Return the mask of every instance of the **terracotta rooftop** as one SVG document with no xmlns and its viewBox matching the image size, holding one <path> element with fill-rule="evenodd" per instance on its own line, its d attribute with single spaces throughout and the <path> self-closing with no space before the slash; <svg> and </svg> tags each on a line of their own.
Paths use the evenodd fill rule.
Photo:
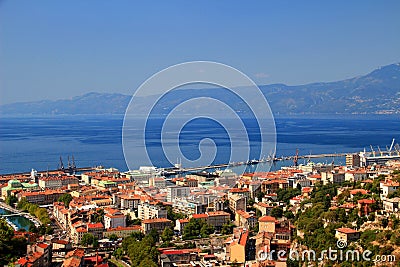
<svg viewBox="0 0 400 267">
<path fill-rule="evenodd" d="M 349 234 L 358 233 L 358 231 L 350 228 L 339 228 L 335 230 L 342 233 Z"/>
<path fill-rule="evenodd" d="M 261 222 L 276 222 L 276 218 L 271 216 L 263 216 L 259 218 L 258 221 Z"/>
</svg>

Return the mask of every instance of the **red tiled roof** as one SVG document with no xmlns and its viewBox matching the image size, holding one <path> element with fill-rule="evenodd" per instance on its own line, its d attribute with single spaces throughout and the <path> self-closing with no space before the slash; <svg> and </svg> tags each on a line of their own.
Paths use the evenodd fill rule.
<svg viewBox="0 0 400 267">
<path fill-rule="evenodd" d="M 362 204 L 371 204 L 375 203 L 375 200 L 371 199 L 362 199 L 357 201 L 359 202 L 357 203 Z"/>
<path fill-rule="evenodd" d="M 90 223 L 86 226 L 91 229 L 96 228 L 103 228 L 103 224 L 100 222 L 98 223 Z"/>
<path fill-rule="evenodd" d="M 352 195 L 356 195 L 357 193 L 366 194 L 368 193 L 368 191 L 364 189 L 354 189 L 350 191 L 351 196 Z"/>
<path fill-rule="evenodd" d="M 44 243 L 38 243 L 37 246 L 39 246 L 41 248 L 45 249 L 49 247 L 49 245 Z"/>
<path fill-rule="evenodd" d="M 203 213 L 204 214 L 194 214 L 193 213 L 192 218 L 197 219 L 208 218 L 209 216 L 208 215 Z"/>
<path fill-rule="evenodd" d="M 340 228 L 336 229 L 336 231 L 340 231 L 339 232 L 347 234 L 357 233 L 359 232 L 355 230 L 350 228 Z"/>
<path fill-rule="evenodd" d="M 249 233 L 247 230 L 246 232 L 242 233 L 241 237 L 240 235 L 239 244 L 243 246 L 245 246 L 246 245 Z"/>
<path fill-rule="evenodd" d="M 276 222 L 276 218 L 271 216 L 263 216 L 259 218 L 259 222 Z"/>
</svg>

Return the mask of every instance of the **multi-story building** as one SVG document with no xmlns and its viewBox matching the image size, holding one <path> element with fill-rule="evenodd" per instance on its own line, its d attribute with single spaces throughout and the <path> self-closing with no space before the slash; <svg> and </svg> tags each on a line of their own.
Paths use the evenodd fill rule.
<svg viewBox="0 0 400 267">
<path fill-rule="evenodd" d="M 156 219 L 151 219 L 143 220 L 142 223 L 142 230 L 144 234 L 148 234 L 151 230 L 155 229 L 156 230 L 160 233 L 167 227 L 172 227 L 172 221 L 168 220 L 170 219 L 162 218 L 158 218 Z"/>
<path fill-rule="evenodd" d="M 106 213 L 104 216 L 104 225 L 106 229 L 110 228 L 125 227 L 126 225 L 126 216 L 118 210 L 112 209 L 105 209 Z"/>
<path fill-rule="evenodd" d="M 157 218 L 167 218 L 167 211 L 165 207 L 161 205 L 153 204 L 147 203 L 149 202 L 143 202 L 145 203 L 140 203 L 138 206 L 138 218 L 142 220 Z"/>
<path fill-rule="evenodd" d="M 165 178 L 161 177 L 153 177 L 149 179 L 149 186 L 160 188 L 165 188 L 166 186 L 166 182 Z"/>
<path fill-rule="evenodd" d="M 221 230 L 222 226 L 230 221 L 230 214 L 226 212 L 222 211 L 217 211 L 215 212 L 209 212 L 198 214 L 193 214 L 192 217 L 194 219 L 202 220 L 208 224 L 214 226 L 214 227 L 217 231 Z"/>
<path fill-rule="evenodd" d="M 243 227 L 249 229 L 255 227 L 257 222 L 257 219 L 254 212 L 248 212 L 241 210 L 237 210 L 235 216 L 235 224 L 240 227 Z"/>
<path fill-rule="evenodd" d="M 66 191 L 56 190 L 47 190 L 43 191 L 25 192 L 18 193 L 20 194 L 16 195 L 18 196 L 18 200 L 20 200 L 24 198 L 30 203 L 36 204 L 39 205 L 44 205 L 51 204 L 56 201 L 57 201 L 59 197 L 66 193 L 64 192 Z"/>
<path fill-rule="evenodd" d="M 120 238 L 124 238 L 130 236 L 132 233 L 141 231 L 141 226 L 139 225 L 133 225 L 135 226 L 125 227 L 108 228 L 104 233 L 103 231 L 103 237 L 107 238 L 108 237 L 114 234 Z"/>
<path fill-rule="evenodd" d="M 87 233 L 89 233 L 96 237 L 96 238 L 101 239 L 102 239 L 104 230 L 104 227 L 102 223 L 100 222 L 98 223 L 91 223 L 87 224 Z"/>
<path fill-rule="evenodd" d="M 37 244 L 29 245 L 27 247 L 27 254 L 26 256 L 21 258 L 16 262 L 19 266 L 24 267 L 46 267 L 51 266 L 52 260 L 52 246 L 46 243 L 35 243 Z"/>
<path fill-rule="evenodd" d="M 123 195 L 119 197 L 120 199 L 120 205 L 121 209 L 125 209 L 134 210 L 138 209 L 138 206 L 140 202 L 140 196 L 136 195 Z"/>
<path fill-rule="evenodd" d="M 58 189 L 62 187 L 67 186 L 70 184 L 77 184 L 80 182 L 79 181 L 76 177 L 72 176 L 51 176 L 47 177 L 43 177 L 39 178 L 39 186 L 43 189 Z"/>
<path fill-rule="evenodd" d="M 174 186 L 172 186 L 167 188 L 167 201 L 172 203 L 175 198 L 179 198 L 188 197 L 190 193 L 190 187 Z"/>
<path fill-rule="evenodd" d="M 1 188 L 1 195 L 4 200 L 12 194 L 12 193 L 15 194 L 15 192 L 26 191 L 36 191 L 40 189 L 36 183 L 22 183 L 18 180 L 14 179 L 15 180 L 9 180 L 7 184 L 7 186 Z"/>
<path fill-rule="evenodd" d="M 234 239 L 229 245 L 228 243 L 227 252 L 227 256 L 229 260 L 229 262 L 233 262 L 241 264 L 243 264 L 247 261 L 254 260 L 255 256 L 255 240 L 249 238 L 249 232 L 247 231 L 242 231 L 240 234 L 238 239 Z"/>
<path fill-rule="evenodd" d="M 325 172 L 321 172 L 321 181 L 325 184 L 331 183 L 335 184 L 339 184 L 344 182 L 345 180 L 345 174 L 344 172 L 334 171 L 329 171 Z"/>
<path fill-rule="evenodd" d="M 274 207 L 275 206 L 270 205 L 266 203 L 260 202 L 254 204 L 254 208 L 258 209 L 261 213 L 262 216 L 269 215 L 270 215 L 271 212 Z"/>
<path fill-rule="evenodd" d="M 396 198 L 388 199 L 384 199 L 383 202 L 383 206 L 385 211 L 390 212 L 396 212 L 400 210 L 400 197 L 394 197 Z"/>
<path fill-rule="evenodd" d="M 389 180 L 380 183 L 380 187 L 382 194 L 381 192 L 381 197 L 386 197 L 390 194 L 399 189 L 400 182 L 395 182 L 391 180 Z"/>
<path fill-rule="evenodd" d="M 259 232 L 264 232 L 275 233 L 275 226 L 277 222 L 276 218 L 271 216 L 263 216 L 258 219 L 259 225 Z"/>
<path fill-rule="evenodd" d="M 349 228 L 337 228 L 336 231 L 335 237 L 340 240 L 350 241 L 354 241 L 360 238 L 360 234 L 361 233 L 356 230 Z"/>
<path fill-rule="evenodd" d="M 346 157 L 346 166 L 351 167 L 360 167 L 360 155 L 358 154 L 347 154 Z"/>
<path fill-rule="evenodd" d="M 207 203 L 202 203 L 201 201 L 184 198 L 175 198 L 175 199 L 172 203 L 173 211 L 183 213 L 189 215 L 202 213 L 206 212 L 208 206 Z"/>
<path fill-rule="evenodd" d="M 229 207 L 232 212 L 234 212 L 238 210 L 246 210 L 247 200 L 248 199 L 244 196 L 243 196 L 236 194 L 231 194 L 229 197 Z"/>
</svg>

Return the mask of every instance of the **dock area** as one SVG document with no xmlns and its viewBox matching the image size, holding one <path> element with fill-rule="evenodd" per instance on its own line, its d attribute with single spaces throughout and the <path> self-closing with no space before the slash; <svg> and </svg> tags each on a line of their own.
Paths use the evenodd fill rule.
<svg viewBox="0 0 400 267">
<path fill-rule="evenodd" d="M 8 223 L 15 229 L 16 226 L 8 219 L 8 217 L 15 216 L 22 216 L 28 219 L 33 222 L 36 227 L 38 227 L 42 224 L 41 223 L 39 220 L 28 213 L 25 213 L 18 210 L 10 206 L 3 202 L 0 202 L 0 208 L 7 210 L 13 214 L 9 214 L 1 215 L 0 216 L 1 217 L 5 218 Z"/>
</svg>

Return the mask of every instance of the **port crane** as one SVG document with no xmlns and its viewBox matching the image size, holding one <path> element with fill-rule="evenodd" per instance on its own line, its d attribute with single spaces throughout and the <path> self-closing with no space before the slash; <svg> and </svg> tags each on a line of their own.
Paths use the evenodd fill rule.
<svg viewBox="0 0 400 267">
<path fill-rule="evenodd" d="M 378 150 L 380 154 L 380 156 L 383 156 L 383 152 L 381 150 L 379 146 L 377 146 Z"/>
<path fill-rule="evenodd" d="M 296 153 L 293 159 L 294 165 L 295 166 L 297 167 L 298 165 L 298 160 L 299 156 L 298 158 L 299 154 L 299 149 L 296 149 Z"/>
<path fill-rule="evenodd" d="M 376 156 L 376 154 L 374 150 L 372 145 L 370 145 L 371 150 L 374 157 Z"/>
<path fill-rule="evenodd" d="M 392 151 L 394 145 L 395 139 L 394 137 L 391 144 L 391 145 L 388 151 Z"/>
<path fill-rule="evenodd" d="M 395 151 L 396 151 L 398 156 L 400 156 L 400 148 L 399 144 L 396 144 L 394 147 Z"/>
</svg>

